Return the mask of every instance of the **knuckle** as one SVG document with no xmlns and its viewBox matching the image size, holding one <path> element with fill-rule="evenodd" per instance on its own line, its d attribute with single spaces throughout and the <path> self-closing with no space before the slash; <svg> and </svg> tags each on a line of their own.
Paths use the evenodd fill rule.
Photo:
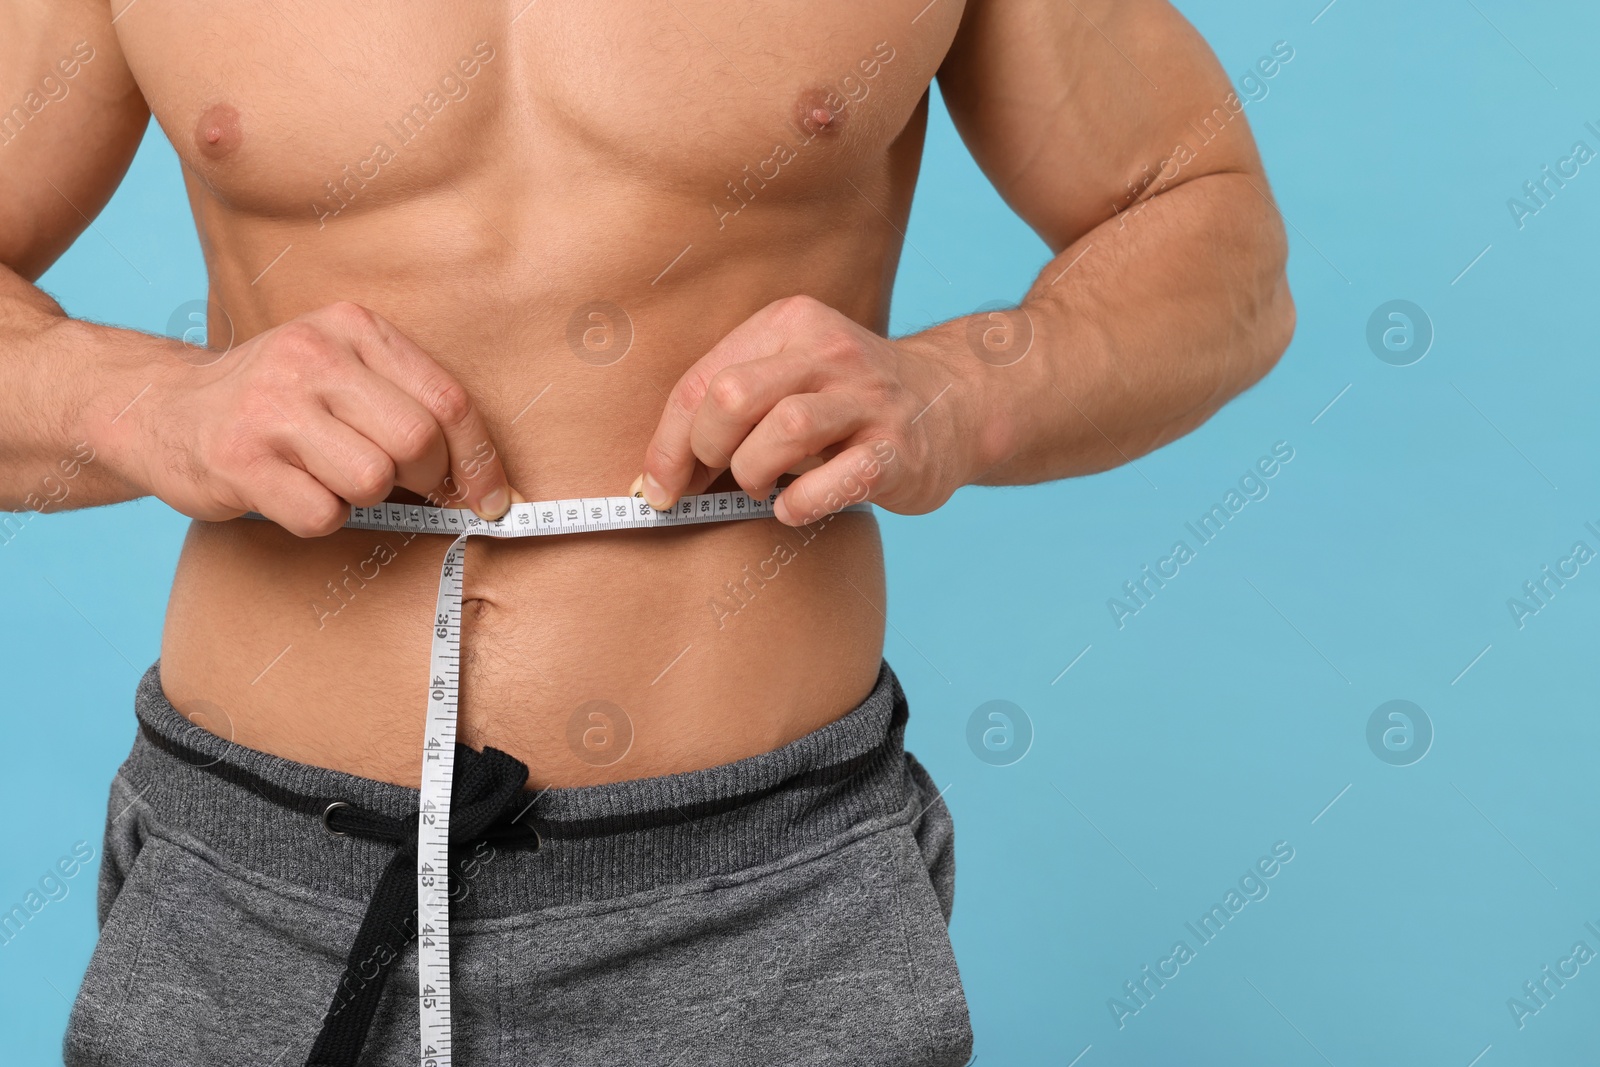
<svg viewBox="0 0 1600 1067">
<path fill-rule="evenodd" d="M 318 500 L 293 507 L 291 515 L 285 523 L 290 532 L 301 538 L 313 538 L 327 536 L 341 527 L 346 517 L 342 504 L 330 495 L 322 494 Z"/>
<path fill-rule="evenodd" d="M 730 472 L 737 484 L 753 496 L 765 483 L 765 465 L 737 454 L 731 460 Z"/>
<path fill-rule="evenodd" d="M 858 338 L 848 330 L 837 327 L 831 327 L 820 332 L 814 341 L 817 354 L 823 358 L 837 365 L 855 363 L 861 355 L 863 350 Z"/>
<path fill-rule="evenodd" d="M 803 322 L 817 312 L 821 305 L 815 298 L 805 294 L 795 294 L 776 301 L 772 306 L 773 313 L 781 322 L 796 323 Z"/>
<path fill-rule="evenodd" d="M 874 467 L 864 464 L 856 471 L 852 475 L 868 494 L 878 491 L 887 480 L 887 471 L 881 466 Z"/>
<path fill-rule="evenodd" d="M 328 536 L 340 527 L 341 523 L 338 519 L 330 517 L 307 521 L 299 535 L 304 538 L 318 538 Z"/>
<path fill-rule="evenodd" d="M 368 309 L 350 300 L 338 300 L 326 308 L 326 313 L 335 324 L 351 331 L 359 331 L 370 330 L 375 324 L 375 317 Z"/>
<path fill-rule="evenodd" d="M 329 494 L 323 494 L 320 500 L 308 508 L 308 518 L 311 528 L 315 531 L 314 536 L 324 536 L 333 532 L 341 527 L 347 517 L 343 502 Z"/>
<path fill-rule="evenodd" d="M 684 378 L 678 387 L 669 396 L 669 402 L 672 408 L 680 414 L 685 416 L 702 402 L 707 395 L 708 389 L 713 376 L 707 374 L 703 367 L 696 365 Z"/>
<path fill-rule="evenodd" d="M 424 387 L 424 402 L 444 426 L 460 426 L 469 419 L 473 411 L 473 405 L 464 387 L 450 378 L 438 378 Z"/>
<path fill-rule="evenodd" d="M 274 333 L 272 348 L 276 351 L 300 352 L 300 350 L 320 346 L 323 341 L 322 331 L 312 323 L 303 319 L 296 319 L 279 326 Z"/>
<path fill-rule="evenodd" d="M 395 458 L 406 463 L 417 462 L 426 458 L 432 450 L 437 440 L 437 425 L 417 420 L 410 421 L 398 429 L 395 439 Z"/>
<path fill-rule="evenodd" d="M 293 366 L 320 363 L 333 357 L 334 347 L 327 334 L 310 323 L 297 320 L 278 327 L 277 342 L 270 350 L 274 356 L 274 366 Z"/>
<path fill-rule="evenodd" d="M 282 327 L 271 345 L 264 349 L 255 367 L 258 380 L 266 387 L 278 389 L 295 389 L 310 376 L 327 376 L 339 365 L 337 346 L 311 324 L 295 322 Z"/>
<path fill-rule="evenodd" d="M 809 438 L 817 429 L 817 417 L 807 405 L 793 398 L 787 398 L 780 402 L 773 413 L 776 423 L 776 427 L 783 437 L 793 440 L 804 440 Z"/>
<path fill-rule="evenodd" d="M 724 371 L 712 379 L 707 390 L 707 400 L 718 409 L 728 414 L 736 416 L 742 414 L 749 405 L 751 397 L 750 391 L 737 375 Z"/>
<path fill-rule="evenodd" d="M 387 457 L 376 457 L 361 463 L 351 476 L 356 499 L 351 502 L 364 506 L 382 500 L 392 486 L 395 472 L 394 467 Z"/>
</svg>

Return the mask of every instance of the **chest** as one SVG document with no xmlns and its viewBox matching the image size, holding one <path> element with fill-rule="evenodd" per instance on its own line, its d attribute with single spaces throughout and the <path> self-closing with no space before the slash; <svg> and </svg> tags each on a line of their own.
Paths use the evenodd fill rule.
<svg viewBox="0 0 1600 1067">
<path fill-rule="evenodd" d="M 661 193 L 740 181 L 753 171 L 769 174 L 804 154 L 812 163 L 791 194 L 887 149 L 906 125 L 949 46 L 962 8 L 923 0 L 748 0 L 533 1 L 451 3 L 271 0 L 219 4 L 211 0 L 146 0 L 116 26 L 131 68 L 156 116 L 189 171 L 222 202 L 253 213 L 304 213 L 308 202 L 341 203 L 358 190 L 368 203 L 415 196 L 476 168 L 497 168 L 546 193 L 629 180 Z"/>
</svg>

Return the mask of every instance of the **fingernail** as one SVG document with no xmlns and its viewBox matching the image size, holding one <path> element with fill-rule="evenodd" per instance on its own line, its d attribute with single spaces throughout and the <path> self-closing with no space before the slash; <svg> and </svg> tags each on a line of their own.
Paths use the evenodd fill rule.
<svg viewBox="0 0 1600 1067">
<path fill-rule="evenodd" d="M 514 505 L 529 503 L 514 487 L 510 489 L 511 503 Z"/>
<path fill-rule="evenodd" d="M 484 519 L 493 521 L 503 516 L 509 507 L 510 499 L 506 488 L 502 487 L 495 490 L 482 499 L 477 513 Z"/>
<path fill-rule="evenodd" d="M 644 474 L 637 476 L 630 486 L 627 494 L 632 497 L 640 497 L 643 495 L 642 490 Z"/>
<path fill-rule="evenodd" d="M 650 474 L 646 473 L 641 476 L 641 491 L 647 503 L 657 510 L 664 510 L 673 503 L 670 497 L 655 479 Z"/>
</svg>

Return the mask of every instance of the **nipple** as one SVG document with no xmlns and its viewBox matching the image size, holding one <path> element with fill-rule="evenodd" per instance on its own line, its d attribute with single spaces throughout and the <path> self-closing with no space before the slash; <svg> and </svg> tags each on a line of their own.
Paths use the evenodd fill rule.
<svg viewBox="0 0 1600 1067">
<path fill-rule="evenodd" d="M 800 128 L 812 136 L 823 134 L 834 137 L 843 126 L 846 115 L 844 109 L 845 101 L 831 91 L 819 87 L 802 92 L 797 103 L 795 118 Z"/>
<path fill-rule="evenodd" d="M 207 108 L 201 115 L 196 125 L 194 138 L 197 150 L 206 158 L 217 160 L 224 158 L 237 149 L 242 142 L 242 134 L 239 112 L 229 104 L 219 103 Z"/>
</svg>

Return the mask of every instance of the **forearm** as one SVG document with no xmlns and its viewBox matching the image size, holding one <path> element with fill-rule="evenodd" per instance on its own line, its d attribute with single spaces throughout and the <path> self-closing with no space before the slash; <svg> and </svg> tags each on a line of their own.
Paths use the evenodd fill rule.
<svg viewBox="0 0 1600 1067">
<path fill-rule="evenodd" d="M 1123 464 L 1190 431 L 1267 372 L 1284 350 L 1293 331 L 1294 313 L 1284 274 L 1286 247 L 1278 212 L 1266 201 L 1266 183 L 1258 174 L 1216 173 L 1173 186 L 1092 230 L 1050 262 L 1010 320 L 1013 329 L 1032 332 L 1031 345 L 1018 361 L 1006 366 L 1004 353 L 984 359 L 975 340 L 986 324 L 982 315 L 958 319 L 904 341 L 913 349 L 929 345 L 955 356 L 964 376 L 952 384 L 974 411 L 974 483 L 1025 484 L 1096 472 Z"/>
<path fill-rule="evenodd" d="M 179 343 L 134 332 L 70 320 L 52 299 L 11 271 L 0 266 L 0 511 L 54 511 L 113 503 L 143 495 L 125 459 L 106 447 L 122 414 L 148 385 L 152 389 L 179 364 Z"/>
</svg>

